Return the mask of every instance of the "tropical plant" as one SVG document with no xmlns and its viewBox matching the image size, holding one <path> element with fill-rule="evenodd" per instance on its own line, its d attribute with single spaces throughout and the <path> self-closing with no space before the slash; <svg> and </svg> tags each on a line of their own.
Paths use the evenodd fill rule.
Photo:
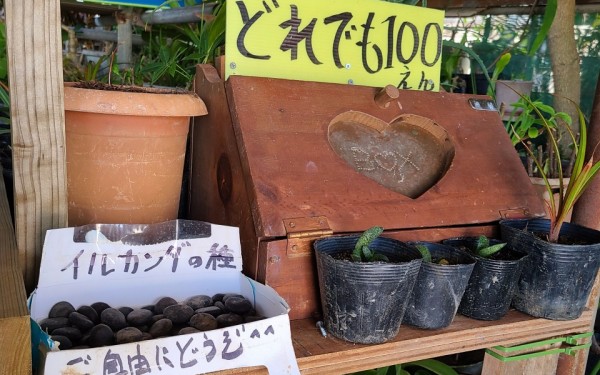
<svg viewBox="0 0 600 375">
<path fill-rule="evenodd" d="M 375 226 L 370 228 L 363 232 L 359 238 L 351 255 L 352 261 L 357 262 L 368 262 L 381 261 L 386 262 L 390 260 L 384 255 L 377 253 L 369 248 L 370 244 L 383 232 L 383 227 Z"/>
<path fill-rule="evenodd" d="M 550 137 L 540 137 L 548 132 L 552 132 L 554 137 L 558 140 L 561 124 L 571 127 L 572 121 L 571 116 L 565 112 L 556 111 L 553 107 L 544 103 L 540 100 L 533 100 L 529 95 L 521 94 L 518 102 L 511 105 L 520 111 L 516 116 L 514 110 L 510 117 L 504 124 L 514 146 L 520 148 L 523 142 L 527 143 L 534 155 L 525 154 L 527 160 L 526 167 L 530 177 L 541 177 L 541 171 L 549 178 L 558 178 L 558 163 L 563 167 L 563 163 L 568 162 L 562 172 L 564 176 L 570 176 L 575 155 L 571 153 L 570 160 L 564 160 L 560 155 L 555 153 L 551 143 Z M 537 168 L 534 159 L 543 169 Z M 549 125 L 547 129 L 544 124 Z"/>
<path fill-rule="evenodd" d="M 526 57 L 531 58 L 536 54 L 545 41 L 556 14 L 557 0 L 548 0 L 545 5 L 543 17 L 538 27 L 533 28 L 533 12 L 526 18 L 525 22 L 519 22 L 523 17 L 506 18 L 501 22 L 492 22 L 493 16 L 486 16 L 476 41 L 469 41 L 465 38 L 466 32 L 475 29 L 472 24 L 466 22 L 462 41 L 458 43 L 452 40 L 443 40 L 444 46 L 462 51 L 476 63 L 476 69 L 482 73 L 489 84 L 487 94 L 495 99 L 495 83 L 500 75 L 514 58 L 515 52 L 524 53 Z M 498 30 L 497 35 L 492 41 L 491 30 Z M 489 71 L 494 72 L 490 77 Z"/>
<path fill-rule="evenodd" d="M 352 374 L 353 375 L 458 375 L 458 373 L 450 366 L 440 361 L 433 359 L 426 359 L 424 360 L 414 361 L 370 370 L 362 371 Z"/>
<path fill-rule="evenodd" d="M 558 202 L 552 199 L 547 201 L 550 224 L 548 238 L 549 242 L 558 242 L 561 227 L 577 201 L 589 186 L 591 182 L 600 170 L 600 161 L 594 161 L 593 154 L 586 160 L 587 138 L 587 125 L 585 117 L 577 104 L 571 101 L 577 110 L 580 126 L 579 138 L 577 139 L 570 126 L 565 126 L 566 133 L 570 136 L 573 144 L 574 165 L 568 183 L 565 184 L 565 176 L 561 161 L 556 164 L 559 183 L 559 193 Z M 540 119 L 547 138 L 547 143 L 557 160 L 562 160 L 561 155 L 562 150 L 559 144 L 555 129 L 556 125 L 549 122 L 544 116 L 538 105 L 536 107 L 529 97 L 521 95 L 522 99 L 532 108 Z M 522 139 L 521 143 L 526 151 L 531 157 L 539 172 L 549 196 L 553 197 L 553 187 L 543 166 L 535 156 L 534 152 L 528 143 Z M 595 151 L 597 144 L 591 149 Z"/>
</svg>

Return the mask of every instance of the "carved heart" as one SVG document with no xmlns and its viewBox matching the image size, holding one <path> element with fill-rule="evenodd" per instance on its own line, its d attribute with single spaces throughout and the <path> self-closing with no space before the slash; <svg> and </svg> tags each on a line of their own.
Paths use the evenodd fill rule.
<svg viewBox="0 0 600 375">
<path fill-rule="evenodd" d="M 389 189 L 414 199 L 418 197 L 435 185 L 446 173 L 454 157 L 454 147 L 445 129 L 428 118 L 416 115 L 403 115 L 389 123 L 362 112 L 350 111 L 337 116 L 329 123 L 328 138 L 331 148 L 356 171 Z"/>
</svg>

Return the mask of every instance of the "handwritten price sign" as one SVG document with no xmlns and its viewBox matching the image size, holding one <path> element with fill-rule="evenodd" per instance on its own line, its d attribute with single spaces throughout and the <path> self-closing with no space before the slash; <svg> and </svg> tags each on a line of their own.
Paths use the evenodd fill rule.
<svg viewBox="0 0 600 375">
<path fill-rule="evenodd" d="M 232 75 L 255 76 L 380 87 L 391 84 L 403 89 L 439 91 L 442 44 L 443 11 L 373 0 L 301 0 L 239 0 L 227 2 L 226 58 L 226 78 Z"/>
</svg>

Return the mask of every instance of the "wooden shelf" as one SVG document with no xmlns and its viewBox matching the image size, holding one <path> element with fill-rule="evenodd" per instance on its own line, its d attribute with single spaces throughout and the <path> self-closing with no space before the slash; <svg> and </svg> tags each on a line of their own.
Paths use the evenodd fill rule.
<svg viewBox="0 0 600 375">
<path fill-rule="evenodd" d="M 298 362 L 303 374 L 343 374 L 411 361 L 502 345 L 507 346 L 588 331 L 592 312 L 587 309 L 579 319 L 570 321 L 557 321 L 533 318 L 517 311 L 512 310 L 500 321 L 480 321 L 457 315 L 453 323 L 448 328 L 439 330 L 424 330 L 402 325 L 397 337 L 389 342 L 377 345 L 363 345 L 348 343 L 330 336 L 323 337 L 312 319 L 299 320 L 291 322 L 293 342 Z"/>
<path fill-rule="evenodd" d="M 589 331 L 589 322 L 593 315 L 592 311 L 586 310 L 579 319 L 568 321 L 556 321 L 535 318 L 511 309 L 504 318 L 498 321 L 480 321 L 457 315 L 454 321 L 448 328 L 437 330 L 424 330 L 408 326 L 401 326 L 398 336 L 389 342 L 375 345 L 366 345 L 349 343 L 331 336 L 323 337 L 316 327 L 316 322 L 313 318 L 291 321 L 292 339 L 300 370 L 303 375 L 316 374 L 341 375 L 396 364 L 501 345 L 508 346 L 585 332 Z M 268 374 L 265 368 L 231 370 L 214 373 L 219 375 L 234 374 Z"/>
</svg>

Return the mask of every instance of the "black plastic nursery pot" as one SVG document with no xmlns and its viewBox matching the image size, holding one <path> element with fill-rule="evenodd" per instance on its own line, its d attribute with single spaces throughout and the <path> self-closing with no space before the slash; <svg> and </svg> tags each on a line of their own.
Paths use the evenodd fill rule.
<svg viewBox="0 0 600 375">
<path fill-rule="evenodd" d="M 556 320 L 571 320 L 579 317 L 584 309 L 600 265 L 600 231 L 569 223 L 563 223 L 559 236 L 577 244 L 550 243 L 543 238 L 549 233 L 550 223 L 549 219 L 532 219 L 530 220 L 505 220 L 500 222 L 501 238 L 516 250 L 528 254 L 524 267 L 513 301 L 513 306 L 518 310 L 533 316 Z"/>
<path fill-rule="evenodd" d="M 390 262 L 353 262 L 344 258 L 343 254 L 351 252 L 360 236 L 335 236 L 318 240 L 314 243 L 324 324 L 327 331 L 337 338 L 356 343 L 373 344 L 385 342 L 398 334 L 410 293 L 415 283 L 421 263 L 420 253 L 413 247 L 397 240 L 381 237 L 374 240 L 369 247 L 376 252 L 385 255 L 389 258 Z"/>
<path fill-rule="evenodd" d="M 422 262 L 415 286 L 412 290 L 404 317 L 403 323 L 426 329 L 439 329 L 449 326 L 454 318 L 476 262 L 475 258 L 468 254 L 453 247 L 435 243 L 425 242 L 416 242 L 427 247 L 432 255 L 432 262 Z M 450 264 L 444 265 L 437 262 L 443 258 Z"/>
<path fill-rule="evenodd" d="M 477 241 L 477 237 L 464 237 L 444 240 L 444 244 L 466 250 L 477 260 L 458 309 L 459 314 L 475 319 L 492 321 L 500 319 L 507 313 L 511 306 L 511 302 L 524 264 L 525 254 L 513 251 L 508 245 L 497 253 L 487 259 L 472 253 Z M 495 244 L 501 241 L 491 239 L 489 244 Z"/>
</svg>

